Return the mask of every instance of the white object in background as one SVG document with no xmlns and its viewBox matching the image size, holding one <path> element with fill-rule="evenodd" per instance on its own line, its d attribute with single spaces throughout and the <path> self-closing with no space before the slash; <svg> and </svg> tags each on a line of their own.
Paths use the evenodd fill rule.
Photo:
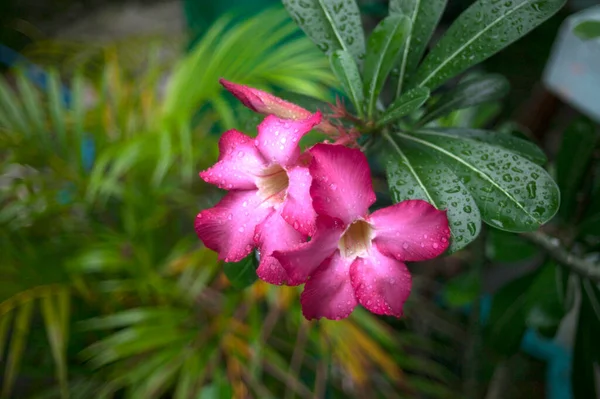
<svg viewBox="0 0 600 399">
<path fill-rule="evenodd" d="M 574 34 L 573 29 L 581 22 L 589 20 L 600 20 L 600 6 L 595 6 L 568 17 L 562 25 L 554 45 L 544 73 L 544 83 L 549 90 L 554 93 L 564 101 L 596 121 L 600 122 L 600 39 L 583 40 Z"/>
</svg>

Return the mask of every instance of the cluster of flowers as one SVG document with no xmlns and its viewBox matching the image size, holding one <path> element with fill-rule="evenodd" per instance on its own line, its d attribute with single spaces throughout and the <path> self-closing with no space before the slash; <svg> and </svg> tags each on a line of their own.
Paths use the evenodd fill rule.
<svg viewBox="0 0 600 399">
<path fill-rule="evenodd" d="M 323 118 L 320 112 L 314 113 L 259 90 L 222 80 L 222 84 L 249 108 L 268 116 L 259 124 L 257 138 L 252 138 L 236 130 L 225 131 L 219 142 L 220 155 L 217 163 L 199 174 L 204 181 L 229 191 L 217 205 L 198 214 L 195 223 L 196 233 L 206 246 L 219 253 L 219 258 L 229 262 L 239 262 L 257 248 L 261 257 L 257 273 L 262 280 L 272 284 L 305 285 L 301 298 L 303 313 L 307 319 L 339 319 L 347 317 L 358 304 L 376 314 L 401 316 L 403 305 L 410 293 L 411 277 L 404 262 L 428 260 L 442 254 L 448 246 L 450 235 L 446 213 L 421 200 L 408 200 L 369 214 L 369 208 L 376 200 L 367 159 L 359 149 L 347 147 L 348 141 L 342 130 Z M 332 144 L 319 143 L 302 153 L 299 140 L 313 128 L 331 135 L 339 133 L 338 140 Z"/>
</svg>

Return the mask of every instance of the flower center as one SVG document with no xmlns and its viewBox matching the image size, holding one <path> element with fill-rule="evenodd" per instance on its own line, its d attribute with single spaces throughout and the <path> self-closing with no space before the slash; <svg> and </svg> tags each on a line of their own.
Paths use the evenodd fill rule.
<svg viewBox="0 0 600 399">
<path fill-rule="evenodd" d="M 338 244 L 342 256 L 349 258 L 352 258 L 363 255 L 369 251 L 371 247 L 372 235 L 372 229 L 369 223 L 363 220 L 358 220 L 349 226 L 342 236 Z"/>
<path fill-rule="evenodd" d="M 289 179 L 286 171 L 279 165 L 273 165 L 263 170 L 256 183 L 260 194 L 264 201 L 271 201 L 279 203 L 283 201 L 289 184 Z"/>
</svg>

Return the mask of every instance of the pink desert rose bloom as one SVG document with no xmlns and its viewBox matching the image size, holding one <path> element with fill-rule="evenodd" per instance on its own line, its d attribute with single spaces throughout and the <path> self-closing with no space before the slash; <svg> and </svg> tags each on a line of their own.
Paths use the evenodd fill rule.
<svg viewBox="0 0 600 399">
<path fill-rule="evenodd" d="M 273 251 L 293 247 L 307 240 L 307 236 L 314 233 L 316 218 L 309 192 L 312 179 L 308 169 L 307 153 L 301 156 L 299 140 L 321 120 L 321 114 L 317 113 L 300 120 L 284 120 L 270 114 L 258 127 L 258 136 L 254 139 L 235 130 L 228 131 L 222 135 L 219 144 L 220 155 L 217 163 L 199 175 L 207 182 L 229 191 L 222 200 L 212 208 L 200 212 L 196 217 L 195 226 L 196 233 L 206 246 L 219 253 L 219 258 L 229 262 L 238 262 L 249 254 L 257 246 L 261 256 L 257 273 L 261 279 L 274 284 L 284 284 L 287 280 L 287 274 L 278 261 L 270 255 Z"/>
<path fill-rule="evenodd" d="M 309 118 L 313 113 L 297 105 L 284 100 L 266 92 L 247 86 L 234 83 L 223 79 L 219 79 L 220 84 L 231 93 L 247 107 L 255 112 L 267 115 L 274 115 L 280 118 L 296 120 Z M 338 130 L 327 121 L 322 121 L 317 124 L 316 129 L 328 134 L 337 134 Z"/>
<path fill-rule="evenodd" d="M 306 282 L 301 298 L 303 313 L 308 320 L 317 318 L 340 319 L 349 316 L 358 303 L 375 314 L 401 316 L 404 303 L 410 294 L 411 286 L 411 276 L 404 262 L 421 261 L 435 258 L 444 252 L 449 244 L 450 233 L 446 213 L 421 200 L 408 200 L 369 214 L 368 209 L 376 200 L 372 186 L 369 167 L 365 156 L 361 151 L 337 145 L 318 144 L 309 151 L 312 156 L 310 168 L 313 181 L 310 191 L 314 208 L 318 215 L 316 232 L 311 241 L 299 244 L 295 249 L 277 251 L 273 254 L 281 263 L 292 283 L 298 284 Z"/>
</svg>

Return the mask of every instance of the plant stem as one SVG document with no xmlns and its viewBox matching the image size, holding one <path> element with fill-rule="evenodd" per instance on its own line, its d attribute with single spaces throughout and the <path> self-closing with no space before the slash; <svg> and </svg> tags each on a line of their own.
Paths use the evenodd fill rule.
<svg viewBox="0 0 600 399">
<path fill-rule="evenodd" d="M 485 399 L 501 399 L 503 398 L 508 386 L 510 378 L 510 369 L 508 364 L 508 360 L 502 360 L 496 367 L 493 374 Z"/>
<path fill-rule="evenodd" d="M 536 232 L 522 233 L 522 236 L 537 245 L 541 247 L 552 257 L 575 273 L 583 277 L 600 284 L 600 264 L 595 263 L 588 261 L 573 254 L 563 247 L 558 239 L 538 231 Z"/>
</svg>

